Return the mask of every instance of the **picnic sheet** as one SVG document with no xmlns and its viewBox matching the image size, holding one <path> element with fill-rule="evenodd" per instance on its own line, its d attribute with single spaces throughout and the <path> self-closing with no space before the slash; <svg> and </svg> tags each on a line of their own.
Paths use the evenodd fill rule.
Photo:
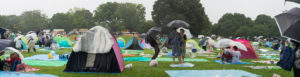
<svg viewBox="0 0 300 77">
<path fill-rule="evenodd" d="M 254 64 L 252 63 L 244 62 L 232 63 L 222 63 L 222 61 L 220 60 L 215 60 L 216 63 L 223 64 Z"/>
<path fill-rule="evenodd" d="M 66 62 L 68 61 L 59 61 L 45 60 L 24 60 L 27 65 L 34 66 L 57 66 L 55 67 L 60 66 L 62 66 L 68 63 Z"/>
<path fill-rule="evenodd" d="M 143 51 L 139 50 L 122 50 L 122 54 L 126 54 L 124 53 L 131 54 L 138 54 Z"/>
<path fill-rule="evenodd" d="M 191 63 L 184 63 L 182 64 L 171 64 L 170 67 L 193 67 L 195 65 Z"/>
<path fill-rule="evenodd" d="M 259 77 L 261 76 L 251 73 L 241 70 L 166 70 L 168 71 L 164 71 L 171 77 Z"/>
<path fill-rule="evenodd" d="M 28 73 L 16 72 L 12 72 L 0 71 L 0 77 L 59 77 L 57 76 L 48 74 L 44 74 L 32 73 Z"/>
<path fill-rule="evenodd" d="M 281 69 L 281 67 L 277 66 L 242 66 L 244 67 L 254 69 Z"/>
<path fill-rule="evenodd" d="M 125 60 L 123 61 L 150 61 L 151 59 L 152 58 L 142 57 L 128 57 L 123 59 Z M 208 60 L 206 59 L 197 59 L 185 58 L 184 61 L 197 62 L 208 62 Z M 172 58 L 156 58 L 157 61 L 173 61 Z M 174 60 L 177 61 L 177 59 Z"/>
<path fill-rule="evenodd" d="M 279 57 L 273 56 L 259 56 L 260 58 L 269 59 L 279 60 Z"/>
<path fill-rule="evenodd" d="M 59 55 L 55 55 L 53 59 L 49 59 L 48 56 L 48 54 L 37 54 L 39 55 L 35 55 L 30 57 L 23 58 L 26 60 L 59 60 Z"/>
<path fill-rule="evenodd" d="M 273 63 L 270 61 L 251 61 L 255 63 L 259 63 L 272 64 L 277 64 L 278 61 L 273 61 Z"/>
</svg>

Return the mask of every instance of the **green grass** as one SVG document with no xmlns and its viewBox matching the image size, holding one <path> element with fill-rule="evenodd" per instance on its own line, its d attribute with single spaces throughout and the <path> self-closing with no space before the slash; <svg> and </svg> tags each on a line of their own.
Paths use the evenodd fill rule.
<svg viewBox="0 0 300 77">
<path fill-rule="evenodd" d="M 283 77 L 293 77 L 293 72 L 286 71 L 281 69 L 277 70 L 265 69 L 259 69 L 255 70 L 248 68 L 242 67 L 247 65 L 224 65 L 213 62 L 217 59 L 208 58 L 203 56 L 198 56 L 195 58 L 203 58 L 209 60 L 209 62 L 189 62 L 195 64 L 195 66 L 191 68 L 172 68 L 169 66 L 172 62 L 159 62 L 159 65 L 156 67 L 151 67 L 149 66 L 149 62 L 143 62 L 127 61 L 126 60 L 124 64 L 133 64 L 133 68 L 128 69 L 124 69 L 124 71 L 120 74 L 99 73 L 69 73 L 63 72 L 65 66 L 57 67 L 34 66 L 30 66 L 35 68 L 39 68 L 43 69 L 34 73 L 51 74 L 56 75 L 62 77 L 168 77 L 168 74 L 164 72 L 167 70 L 225 70 L 229 69 L 242 70 L 256 74 L 261 75 L 264 77 L 271 77 L 275 73 L 280 75 Z M 22 54 L 26 57 L 27 57 L 38 54 L 47 54 L 50 52 L 43 52 L 39 51 L 36 53 L 31 53 L 23 52 Z M 65 54 L 63 53 L 71 52 L 71 49 L 59 49 L 61 50 L 57 50 L 56 54 Z M 276 66 L 274 63 L 273 65 L 267 64 L 256 63 L 254 64 L 250 64 L 250 66 Z M 146 49 L 142 51 L 146 54 L 152 54 L 155 52 L 154 51 L 150 49 Z M 242 61 L 246 62 L 250 62 L 254 59 L 243 59 Z M 131 40 L 129 39 L 133 37 L 122 37 L 126 40 Z M 216 53 L 217 53 L 222 51 L 216 51 Z M 262 60 L 268 60 L 266 59 L 259 59 Z M 161 57 L 165 57 L 167 56 L 163 56 Z"/>
</svg>

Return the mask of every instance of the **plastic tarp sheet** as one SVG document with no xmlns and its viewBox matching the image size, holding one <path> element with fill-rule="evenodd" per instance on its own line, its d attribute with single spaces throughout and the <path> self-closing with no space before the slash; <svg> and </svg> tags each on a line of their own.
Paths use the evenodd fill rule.
<svg viewBox="0 0 300 77">
<path fill-rule="evenodd" d="M 63 40 L 59 42 L 59 46 L 62 47 L 71 47 L 70 43 L 66 42 L 68 41 Z"/>
<path fill-rule="evenodd" d="M 66 62 L 68 61 L 58 61 L 44 60 L 24 60 L 27 65 L 34 66 L 56 66 L 54 67 L 62 66 L 68 63 Z"/>
<path fill-rule="evenodd" d="M 125 60 L 123 61 L 150 61 L 151 59 L 152 58 L 142 57 L 128 57 L 123 59 Z M 208 62 L 208 60 L 206 59 L 195 59 L 185 58 L 185 61 L 198 62 Z M 172 58 L 156 58 L 157 61 L 173 61 Z M 174 60 L 177 61 L 177 59 Z"/>
<path fill-rule="evenodd" d="M 0 77 L 59 77 L 57 76 L 48 74 L 44 74 L 30 73 L 14 72 L 12 72 L 0 71 Z"/>
<path fill-rule="evenodd" d="M 241 70 L 166 70 L 168 71 L 164 71 L 171 77 L 261 77 L 261 76 L 251 73 Z"/>
<path fill-rule="evenodd" d="M 122 50 L 122 54 L 126 53 L 129 54 L 138 54 L 143 51 L 139 50 Z"/>
<path fill-rule="evenodd" d="M 36 55 L 29 57 L 23 58 L 26 60 L 59 60 L 59 55 L 54 55 L 54 58 L 53 59 L 49 59 L 48 56 L 48 54 L 38 54 L 40 55 Z"/>
<path fill-rule="evenodd" d="M 171 64 L 170 67 L 193 67 L 195 65 L 191 63 L 184 63 L 182 64 Z"/>
<path fill-rule="evenodd" d="M 222 63 L 222 61 L 220 60 L 215 60 L 216 63 L 223 64 L 252 64 L 254 63 L 243 62 L 231 63 Z"/>
</svg>

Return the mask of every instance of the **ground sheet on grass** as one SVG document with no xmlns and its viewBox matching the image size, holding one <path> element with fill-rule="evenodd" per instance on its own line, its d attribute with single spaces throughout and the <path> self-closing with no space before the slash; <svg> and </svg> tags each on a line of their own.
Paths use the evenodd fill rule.
<svg viewBox="0 0 300 77">
<path fill-rule="evenodd" d="M 66 62 L 68 61 L 58 61 L 44 60 L 24 60 L 27 65 L 34 66 L 62 66 L 68 63 Z"/>
<path fill-rule="evenodd" d="M 123 61 L 150 61 L 151 59 L 152 58 L 142 57 L 128 57 L 123 59 L 125 60 Z M 197 59 L 185 58 L 184 61 L 197 62 L 208 62 L 208 60 L 206 59 Z M 156 58 L 157 61 L 173 61 L 172 58 Z M 178 60 L 176 59 L 175 59 L 176 61 Z"/>
<path fill-rule="evenodd" d="M 44 74 L 30 73 L 14 72 L 12 72 L 0 71 L 0 77 L 59 77 L 57 76 L 48 74 Z"/>
<path fill-rule="evenodd" d="M 220 60 L 215 60 L 216 63 L 223 64 L 254 64 L 252 63 L 244 62 L 232 63 L 222 63 L 222 61 Z"/>
<path fill-rule="evenodd" d="M 252 73 L 251 73 L 241 70 L 166 70 L 168 71 L 164 71 L 171 77 L 258 77 L 260 76 Z"/>
</svg>

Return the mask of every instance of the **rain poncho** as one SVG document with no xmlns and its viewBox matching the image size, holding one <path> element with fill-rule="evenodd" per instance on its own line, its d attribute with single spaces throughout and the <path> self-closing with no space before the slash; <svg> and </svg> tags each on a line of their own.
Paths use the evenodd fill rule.
<svg viewBox="0 0 300 77">
<path fill-rule="evenodd" d="M 73 48 L 73 51 L 75 52 L 79 52 L 96 53 L 106 53 L 110 51 L 114 43 L 114 39 L 111 36 L 108 30 L 100 26 L 96 26 L 92 28 L 84 34 L 83 35 L 80 39 L 75 45 Z"/>
</svg>

